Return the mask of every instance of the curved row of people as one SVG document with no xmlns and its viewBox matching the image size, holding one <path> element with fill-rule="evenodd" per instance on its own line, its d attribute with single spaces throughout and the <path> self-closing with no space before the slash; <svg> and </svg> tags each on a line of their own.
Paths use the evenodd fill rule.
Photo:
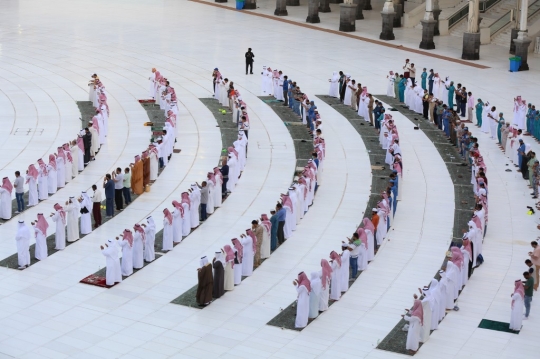
<svg viewBox="0 0 540 359">
<path fill-rule="evenodd" d="M 13 186 L 15 190 L 15 197 L 17 204 L 16 214 L 23 212 L 26 208 L 34 206 L 62 188 L 82 171 L 97 154 L 107 135 L 108 119 L 110 115 L 105 87 L 95 73 L 89 83 L 89 99 L 93 104 L 96 111 L 88 126 L 79 132 L 76 139 L 58 147 L 56 153 L 49 155 L 47 164 L 43 159 L 38 159 L 37 163 L 29 165 L 23 177 L 20 171 L 16 171 L 13 183 L 8 177 L 4 177 L 0 189 L 0 219 L 9 220 L 12 216 L 12 198 Z M 28 203 L 24 199 L 25 187 L 27 187 L 28 195 Z"/>
<path fill-rule="evenodd" d="M 242 127 L 238 132 L 238 139 L 227 150 L 227 156 L 222 158 L 221 167 L 214 167 L 213 171 L 207 173 L 207 178 L 199 184 L 198 182 L 193 183 L 187 191 L 182 193 L 180 202 L 172 201 L 173 210 L 165 208 L 163 212 L 162 252 L 166 253 L 171 250 L 203 222 L 221 206 L 228 193 L 232 192 L 245 166 L 247 159 L 247 132 Z M 134 269 L 139 269 L 143 267 L 144 261 L 151 262 L 155 259 L 155 244 L 156 226 L 153 217 L 149 216 L 146 224 L 135 224 L 133 233 L 127 229 L 115 240 L 111 239 L 100 248 L 107 261 L 106 284 L 111 285 L 121 282 L 123 276 L 128 276 L 132 274 Z M 166 124 L 176 128 L 176 114 L 170 108 L 167 112 L 168 116 Z M 247 106 L 238 94 L 233 100 L 241 104 L 247 116 Z M 158 71 L 153 71 L 155 77 L 161 76 Z M 121 265 L 118 255 L 121 250 L 122 258 Z M 160 156 L 160 165 L 163 160 Z M 157 138 L 159 144 L 161 139 Z"/>
</svg>

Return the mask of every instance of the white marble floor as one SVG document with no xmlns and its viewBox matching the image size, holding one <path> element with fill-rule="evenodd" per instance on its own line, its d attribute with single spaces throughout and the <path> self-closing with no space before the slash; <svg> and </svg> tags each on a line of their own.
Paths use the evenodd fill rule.
<svg viewBox="0 0 540 359">
<path fill-rule="evenodd" d="M 300 270 L 310 271 L 359 224 L 370 191 L 371 175 L 366 150 L 358 134 L 343 117 L 319 100 L 318 104 L 324 123 L 327 152 L 323 182 L 313 206 L 291 239 L 238 288 L 202 311 L 168 303 L 196 283 L 195 269 L 200 255 L 209 255 L 246 228 L 251 220 L 268 211 L 291 180 L 295 149 L 286 129 L 271 109 L 255 97 L 260 95 L 260 76 L 244 76 L 243 52 L 251 46 L 256 54 L 256 70 L 265 65 L 277 66 L 299 83 L 310 96 L 327 92 L 329 74 L 339 69 L 349 72 L 376 94 L 386 92 L 385 76 L 390 69 L 399 69 L 407 56 L 420 67 L 432 67 L 467 84 L 476 96 L 490 101 L 510 116 L 513 95 L 533 99 L 539 70 L 515 74 L 506 72 L 506 55 L 495 53 L 481 62 L 492 68 L 481 70 L 454 63 L 193 2 L 170 0 L 90 0 L 3 1 L 0 16 L 0 121 L 0 146 L 5 154 L 0 160 L 0 175 L 10 174 L 71 138 L 79 125 L 75 100 L 85 100 L 88 75 L 97 72 L 110 92 L 111 132 L 102 155 L 67 188 L 34 210 L 47 213 L 48 206 L 91 186 L 113 167 L 126 164 L 147 145 L 148 129 L 142 126 L 147 117 L 137 100 L 146 97 L 149 69 L 156 66 L 173 84 L 182 103 L 177 147 L 182 149 L 152 188 L 121 214 L 79 242 L 22 272 L 0 268 L 0 356 L 24 358 L 269 357 L 398 357 L 373 348 L 396 323 L 417 287 L 425 285 L 438 267 L 451 238 L 453 191 L 445 166 L 427 138 L 404 119 L 397 116 L 406 170 L 393 232 L 371 265 L 340 302 L 300 333 L 264 325 L 296 296 L 291 281 Z M 459 300 L 461 311 L 450 314 L 417 355 L 422 357 L 493 356 L 534 358 L 539 345 L 533 340 L 540 327 L 534 312 L 519 336 L 477 329 L 481 318 L 508 321 L 512 282 L 521 275 L 529 241 L 536 236 L 536 216 L 525 216 L 525 206 L 533 203 L 517 173 L 505 173 L 505 158 L 487 136 L 479 135 L 490 181 L 490 223 L 484 247 L 486 262 L 475 274 Z M 248 164 L 237 188 L 220 210 L 173 251 L 111 290 L 77 283 L 105 264 L 97 245 L 149 214 L 161 219 L 160 211 L 217 163 L 221 145 L 214 118 L 196 98 L 210 96 L 212 68 L 217 67 L 238 85 L 249 107 L 252 124 Z M 15 252 L 12 223 L 0 227 L 0 256 Z M 41 137 L 20 138 L 14 134 L 15 128 L 45 128 Z"/>
</svg>

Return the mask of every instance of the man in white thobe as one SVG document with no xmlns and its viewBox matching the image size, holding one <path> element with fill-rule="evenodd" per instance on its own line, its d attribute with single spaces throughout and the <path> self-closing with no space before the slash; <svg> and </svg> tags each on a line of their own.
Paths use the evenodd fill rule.
<svg viewBox="0 0 540 359">
<path fill-rule="evenodd" d="M 106 285 L 113 286 L 114 284 L 122 282 L 122 277 L 120 264 L 120 260 L 118 256 L 118 247 L 115 240 L 108 239 L 108 242 L 100 247 L 103 255 L 106 257 Z"/>
<path fill-rule="evenodd" d="M 76 241 L 80 238 L 79 235 L 79 223 L 78 225 L 79 207 L 78 202 L 74 197 L 70 197 L 66 204 L 65 210 L 67 214 L 67 241 L 72 242 Z"/>
<path fill-rule="evenodd" d="M 79 200 L 80 204 L 81 222 L 81 234 L 85 235 L 91 233 L 92 229 L 91 220 L 92 202 L 86 192 L 82 192 L 82 194 Z"/>
<path fill-rule="evenodd" d="M 29 246 L 30 236 L 30 232 L 29 228 L 25 225 L 24 221 L 18 221 L 18 227 L 16 237 L 17 250 L 18 256 L 18 263 L 19 269 L 23 269 L 30 265 L 30 255 Z"/>
</svg>

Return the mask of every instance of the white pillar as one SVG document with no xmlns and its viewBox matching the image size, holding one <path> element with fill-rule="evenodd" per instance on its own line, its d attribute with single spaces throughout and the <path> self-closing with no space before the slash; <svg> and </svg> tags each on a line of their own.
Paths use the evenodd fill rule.
<svg viewBox="0 0 540 359">
<path fill-rule="evenodd" d="M 394 11 L 394 5 L 392 0 L 386 0 L 383 6 L 382 13 L 393 13 Z"/>
<path fill-rule="evenodd" d="M 433 13 L 433 9 L 432 0 L 426 0 L 426 11 L 423 19 L 427 21 L 434 20 Z"/>
<path fill-rule="evenodd" d="M 526 37 L 527 23 L 528 23 L 527 18 L 528 20 L 528 0 L 521 0 L 521 7 L 519 23 L 519 29 L 518 38 L 521 38 Z"/>
</svg>

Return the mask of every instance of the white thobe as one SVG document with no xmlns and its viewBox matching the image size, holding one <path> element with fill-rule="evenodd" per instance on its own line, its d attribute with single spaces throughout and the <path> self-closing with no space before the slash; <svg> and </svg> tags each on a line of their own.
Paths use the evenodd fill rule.
<svg viewBox="0 0 540 359">
<path fill-rule="evenodd" d="M 132 264 L 133 268 L 138 269 L 142 268 L 144 265 L 144 251 L 143 246 L 142 235 L 137 231 L 136 230 L 133 234 L 133 238 L 132 259 Z"/>
<path fill-rule="evenodd" d="M 303 328 L 307 326 L 310 306 L 309 293 L 307 289 L 304 285 L 300 286 L 296 285 L 297 295 L 297 306 L 295 324 L 295 328 Z"/>
<path fill-rule="evenodd" d="M 146 241 L 145 239 L 144 248 L 144 260 L 148 262 L 152 262 L 155 258 L 155 252 L 154 248 L 155 238 L 155 226 L 153 225 L 148 224 L 145 229 Z"/>
<path fill-rule="evenodd" d="M 66 213 L 67 217 L 67 242 L 73 242 L 79 239 L 79 227 L 78 223 L 79 207 L 75 202 L 70 204 L 66 205 L 64 209 Z"/>
<path fill-rule="evenodd" d="M 133 272 L 133 248 L 126 239 L 119 241 L 118 243 L 122 249 L 122 251 L 121 272 L 122 276 L 129 276 L 134 273 Z"/>
<path fill-rule="evenodd" d="M 215 176 L 216 183 L 214 187 L 213 194 L 214 203 L 214 207 L 217 208 L 221 207 L 222 201 L 222 181 L 220 176 Z"/>
<path fill-rule="evenodd" d="M 80 150 L 77 145 L 74 145 L 70 147 L 70 148 L 72 156 L 72 161 L 73 159 L 71 170 L 72 170 L 71 175 L 72 179 L 73 178 L 77 176 L 80 169 L 79 170 L 79 165 L 80 155 L 79 157 Z M 84 165 L 83 163 L 83 167 L 84 169 Z"/>
<path fill-rule="evenodd" d="M 23 267 L 31 264 L 29 247 L 30 235 L 28 228 L 23 229 L 19 228 L 16 236 L 16 240 L 18 259 L 18 263 L 19 267 Z M 27 226 L 23 224 L 25 227 Z"/>
<path fill-rule="evenodd" d="M 190 206 L 186 203 L 182 203 L 183 210 L 182 227 L 182 236 L 185 236 L 184 237 L 189 235 L 191 231 L 191 215 L 189 207 Z"/>
<path fill-rule="evenodd" d="M 70 162 L 68 158 L 66 157 L 64 173 L 65 177 L 65 183 L 66 183 L 70 182 L 72 178 L 73 168 L 73 162 Z"/>
<path fill-rule="evenodd" d="M 48 253 L 46 239 L 46 232 L 45 234 L 34 225 L 33 228 L 35 235 L 36 242 L 35 249 L 35 258 L 39 260 L 43 260 L 48 257 Z"/>
<path fill-rule="evenodd" d="M 85 235 L 90 233 L 92 232 L 91 215 L 92 209 L 92 205 L 90 201 L 88 200 L 83 200 L 83 202 L 81 202 L 81 210 L 84 206 L 88 211 L 88 213 L 81 213 L 80 220 L 80 228 L 81 234 Z"/>
<path fill-rule="evenodd" d="M 229 167 L 229 179 L 226 186 L 229 192 L 233 192 L 235 186 L 238 179 L 237 166 L 237 161 L 235 155 L 233 154 L 228 160 L 227 164 Z"/>
<path fill-rule="evenodd" d="M 7 190 L 1 187 L 0 188 L 0 218 L 7 220 L 11 219 L 12 213 L 12 200 L 11 193 Z"/>
<path fill-rule="evenodd" d="M 340 288 L 341 292 L 345 292 L 348 290 L 349 286 L 350 272 L 349 268 L 350 264 L 349 261 L 350 255 L 350 251 L 345 249 L 341 256 L 341 262 L 342 264 L 340 270 L 341 280 L 340 284 Z"/>
<path fill-rule="evenodd" d="M 213 214 L 214 212 L 214 185 L 210 179 L 207 183 L 208 189 L 208 193 L 207 198 L 208 198 L 207 202 L 207 206 L 206 210 L 207 214 Z"/>
<path fill-rule="evenodd" d="M 261 247 L 260 255 L 261 259 L 265 259 L 270 257 L 271 253 L 271 242 L 270 244 L 271 238 L 270 240 L 271 233 L 267 230 L 265 226 L 262 226 L 263 232 Z"/>
<path fill-rule="evenodd" d="M 106 257 L 106 285 L 111 286 L 118 282 L 122 282 L 122 276 L 120 266 L 120 262 L 118 256 L 118 249 L 114 243 L 107 247 L 102 250 L 102 254 Z"/>
<path fill-rule="evenodd" d="M 395 98 L 395 88 L 394 90 L 395 77 L 394 77 L 390 75 L 388 77 L 387 92 L 387 96 L 394 98 Z"/>
<path fill-rule="evenodd" d="M 57 170 L 57 188 L 61 188 L 65 187 L 65 167 L 64 160 L 61 156 L 56 158 Z"/>
<path fill-rule="evenodd" d="M 224 268 L 224 290 L 229 291 L 234 289 L 234 270 L 232 266 L 233 265 L 234 259 L 226 262 Z"/>
<path fill-rule="evenodd" d="M 425 297 L 422 301 L 423 315 L 423 324 L 420 335 L 420 340 L 422 343 L 426 343 L 430 336 L 431 324 L 432 311 L 431 306 L 430 299 L 426 298 Z"/>
<path fill-rule="evenodd" d="M 27 181 L 28 187 L 28 206 L 34 206 L 38 204 L 38 190 L 36 180 L 31 176 L 26 175 L 25 180 Z"/>
<path fill-rule="evenodd" d="M 408 350 L 417 351 L 419 347 L 420 335 L 422 327 L 419 317 L 405 315 L 404 320 L 409 322 L 409 329 L 407 334 L 406 349 Z"/>
<path fill-rule="evenodd" d="M 157 155 L 154 151 L 150 152 L 150 179 L 151 181 L 155 181 L 157 179 L 158 175 L 159 164 Z"/>
<path fill-rule="evenodd" d="M 341 276 L 340 272 L 341 266 L 336 262 L 338 261 L 332 261 L 331 265 L 332 269 L 331 279 L 330 294 L 330 299 L 335 300 L 339 300 L 341 296 Z"/>
<path fill-rule="evenodd" d="M 285 208 L 286 212 L 285 222 L 284 229 L 284 235 L 285 239 L 287 239 L 291 237 L 292 233 L 293 222 L 295 225 L 296 221 L 296 220 L 293 213 L 292 212 L 290 207 L 284 205 L 283 208 Z"/>
<path fill-rule="evenodd" d="M 93 157 L 99 150 L 100 146 L 99 135 L 97 130 L 93 127 L 89 127 L 89 130 L 91 134 L 91 138 L 90 155 Z"/>
<path fill-rule="evenodd" d="M 57 250 L 61 250 L 65 249 L 66 243 L 66 232 L 65 228 L 66 224 L 60 213 L 61 212 L 56 211 L 56 213 L 51 217 L 52 221 L 56 223 L 55 238 L 55 249 Z"/>
<path fill-rule="evenodd" d="M 77 158 L 78 167 L 77 165 L 78 169 L 79 172 L 84 170 L 84 150 L 80 149 L 77 145 L 78 160 Z"/>
<path fill-rule="evenodd" d="M 375 243 L 376 245 L 375 241 L 374 236 L 371 230 L 365 229 L 364 228 L 365 234 L 366 232 L 368 242 L 367 251 L 367 260 L 368 262 L 373 260 L 374 259 Z"/>
<path fill-rule="evenodd" d="M 49 194 L 53 194 L 57 192 L 57 172 L 52 166 L 48 165 L 47 164 L 48 178 L 47 177 L 48 192 Z"/>
<path fill-rule="evenodd" d="M 189 195 L 190 199 L 190 210 L 191 228 L 195 228 L 199 226 L 199 209 L 201 194 L 200 196 L 200 191 L 196 189 L 192 191 Z"/>
<path fill-rule="evenodd" d="M 173 249 L 173 224 L 169 222 L 167 218 L 164 218 L 163 223 L 164 227 L 163 228 L 163 243 L 162 250 L 164 251 L 168 251 Z"/>
<path fill-rule="evenodd" d="M 511 298 L 514 302 L 511 311 L 511 315 L 509 329 L 519 331 L 517 330 L 521 330 L 523 317 L 524 301 L 520 294 L 514 293 Z"/>
<path fill-rule="evenodd" d="M 311 291 L 309 295 L 309 318 L 311 319 L 316 318 L 319 314 L 319 308 L 320 296 L 322 288 L 322 284 L 320 279 L 317 274 L 316 278 L 311 277 Z"/>
<path fill-rule="evenodd" d="M 368 265 L 368 255 L 367 250 L 364 244 L 362 243 L 361 242 L 360 247 L 357 259 L 358 270 L 361 271 L 366 270 Z"/>
<path fill-rule="evenodd" d="M 172 228 L 173 226 L 173 243 L 180 243 L 182 240 L 182 218 L 180 210 L 175 208 L 172 213 L 173 221 Z"/>
<path fill-rule="evenodd" d="M 329 298 L 330 284 L 330 280 L 327 280 L 327 284 L 326 282 L 324 288 L 321 287 L 321 291 L 319 301 L 319 311 L 326 311 L 329 307 Z M 322 283 L 323 278 L 322 277 L 322 270 L 317 273 L 319 273 L 319 277 Z"/>
<path fill-rule="evenodd" d="M 243 247 L 242 273 L 243 276 L 251 276 L 253 272 L 254 259 L 253 242 L 251 236 L 246 236 L 241 239 L 241 243 Z"/>
<path fill-rule="evenodd" d="M 241 284 L 242 276 L 243 268 L 242 270 L 243 264 L 244 263 L 236 263 L 236 261 L 233 268 L 234 280 L 234 285 L 237 285 Z M 237 256 L 237 252 L 238 252 L 236 248 L 233 248 L 234 251 L 236 256 Z"/>
<path fill-rule="evenodd" d="M 39 200 L 44 200 L 48 198 L 48 175 L 44 174 L 44 173 L 41 169 L 41 168 L 37 171 L 39 172 L 38 179 L 38 188 Z"/>
</svg>

